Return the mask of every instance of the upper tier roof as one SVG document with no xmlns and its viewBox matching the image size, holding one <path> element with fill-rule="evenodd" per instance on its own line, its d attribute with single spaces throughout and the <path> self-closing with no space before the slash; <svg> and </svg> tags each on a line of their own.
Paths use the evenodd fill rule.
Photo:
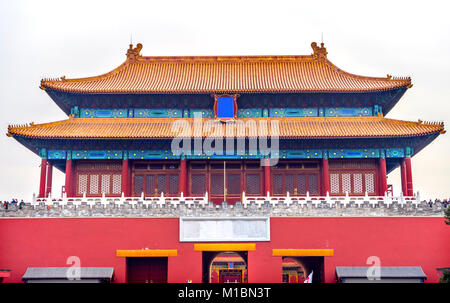
<svg viewBox="0 0 450 303">
<path fill-rule="evenodd" d="M 296 118 L 243 118 L 238 120 L 245 122 L 250 121 L 256 121 L 254 127 L 243 127 L 238 123 L 231 123 L 231 133 L 224 134 L 239 137 L 252 137 L 264 135 L 272 136 L 277 135 L 281 138 L 310 139 L 333 138 L 346 138 L 411 137 L 441 133 L 445 132 L 443 123 L 435 123 L 413 122 L 389 119 L 380 116 L 376 117 L 318 117 Z M 34 124 L 22 126 L 8 126 L 8 136 L 18 136 L 31 138 L 52 139 L 170 139 L 182 134 L 186 137 L 211 137 L 215 129 L 212 125 L 221 125 L 221 122 L 210 119 L 202 119 L 203 125 L 202 131 L 197 131 L 193 118 L 185 118 L 177 120 L 184 122 L 187 128 L 173 128 L 175 119 L 171 118 L 70 118 L 66 120 L 41 124 Z M 279 121 L 279 132 L 274 134 L 270 121 Z M 260 121 L 266 121 L 266 124 L 260 124 Z M 224 133 L 226 128 L 222 127 Z"/>
<path fill-rule="evenodd" d="M 127 58 L 124 63 L 112 71 L 103 75 L 93 77 L 74 79 L 67 79 L 63 76 L 59 79 L 42 79 L 40 88 L 77 93 L 93 93 L 97 94 L 112 93 L 118 94 L 139 93 L 263 93 L 280 92 L 287 93 L 310 92 L 362 92 L 381 91 L 411 86 L 411 78 L 394 78 L 390 76 L 383 78 L 361 76 L 348 73 L 338 68 L 327 59 L 327 52 L 322 42 L 320 47 L 314 42 L 312 42 L 313 54 L 301 56 L 227 56 L 215 57 L 211 56 L 197 57 L 149 57 L 141 56 L 142 45 L 138 44 L 136 48 L 131 45 L 127 52 Z"/>
</svg>

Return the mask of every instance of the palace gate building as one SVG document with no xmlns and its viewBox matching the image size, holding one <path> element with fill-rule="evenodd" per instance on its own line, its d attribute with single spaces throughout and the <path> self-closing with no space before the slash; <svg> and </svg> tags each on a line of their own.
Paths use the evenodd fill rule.
<svg viewBox="0 0 450 303">
<path fill-rule="evenodd" d="M 313 54 L 300 56 L 149 57 L 141 55 L 142 44 L 129 46 L 125 62 L 111 72 L 98 76 L 76 79 L 43 79 L 40 86 L 69 117 L 65 121 L 9 126 L 7 134 L 41 157 L 39 193 L 21 210 L 5 212 L 1 221 L 4 230 L 21 229 L 22 235 L 15 237 L 4 236 L 9 246 L 0 253 L 0 268 L 11 269 L 10 281 L 38 281 L 43 277 L 61 278 L 54 268 L 67 267 L 66 258 L 76 256 L 81 260 L 82 278 L 93 278 L 86 272 L 109 273 L 97 278 L 102 281 L 133 282 L 299 282 L 314 270 L 313 282 L 344 282 L 335 267 L 368 266 L 367 258 L 374 256 L 380 258 L 382 270 L 397 272 L 396 278 L 415 278 L 435 282 L 437 278 L 436 268 L 449 266 L 447 235 L 440 206 L 428 207 L 420 201 L 413 184 L 412 157 L 445 131 L 443 123 L 403 121 L 385 117 L 412 85 L 410 78 L 360 76 L 343 71 L 328 60 L 325 46 L 312 43 Z M 401 170 L 401 195 L 394 197 L 386 176 L 398 166 Z M 52 188 L 53 167 L 65 173 L 65 185 L 62 190 Z M 419 268 L 419 277 L 405 277 Z"/>
</svg>

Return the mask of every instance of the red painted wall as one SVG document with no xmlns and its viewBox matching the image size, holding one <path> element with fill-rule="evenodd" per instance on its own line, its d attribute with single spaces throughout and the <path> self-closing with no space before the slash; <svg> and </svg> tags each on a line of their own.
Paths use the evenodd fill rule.
<svg viewBox="0 0 450 303">
<path fill-rule="evenodd" d="M 178 241 L 179 222 L 176 218 L 3 218 L 0 221 L 0 269 L 11 269 L 11 276 L 3 282 L 21 282 L 21 278 L 28 267 L 65 267 L 68 256 L 78 256 L 81 260 L 81 267 L 115 267 L 115 282 L 126 282 L 126 259 L 115 255 L 117 249 L 178 249 L 178 257 L 169 257 L 168 266 L 168 282 L 202 282 L 202 253 L 193 250 L 193 243 L 182 243 Z M 330 248 L 334 249 L 334 257 L 325 257 L 325 282 L 335 282 L 335 266 L 367 266 L 366 261 L 369 256 L 379 256 L 382 266 L 421 266 L 428 278 L 426 282 L 437 282 L 438 276 L 437 267 L 450 267 L 450 226 L 445 225 L 443 218 L 420 217 L 401 217 L 331 218 L 271 218 L 271 242 L 256 242 L 256 250 L 248 252 L 248 282 L 282 282 L 282 264 L 281 257 L 272 257 L 272 249 L 311 249 Z"/>
</svg>

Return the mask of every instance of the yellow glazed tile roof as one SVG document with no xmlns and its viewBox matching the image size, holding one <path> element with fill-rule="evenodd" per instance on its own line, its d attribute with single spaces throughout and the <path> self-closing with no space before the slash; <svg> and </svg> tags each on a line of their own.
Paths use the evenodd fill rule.
<svg viewBox="0 0 450 303">
<path fill-rule="evenodd" d="M 394 78 L 389 76 L 382 78 L 360 76 L 348 73 L 338 68 L 327 59 L 327 52 L 323 44 L 319 47 L 316 43 L 312 43 L 313 54 L 301 56 L 248 56 L 196 57 L 146 57 L 140 55 L 142 44 L 133 49 L 131 44 L 125 62 L 111 72 L 99 76 L 75 79 L 67 79 L 63 76 L 59 79 L 42 79 L 40 88 L 77 93 L 222 93 L 305 92 L 355 92 L 380 91 L 411 86 L 411 78 Z"/>
<path fill-rule="evenodd" d="M 227 136 L 246 137 L 279 135 L 280 138 L 294 138 L 303 139 L 314 138 L 399 137 L 418 136 L 445 132 L 443 123 L 426 123 L 421 121 L 413 122 L 389 119 L 380 116 L 376 117 L 315 117 L 293 118 L 241 118 L 233 122 L 224 123 L 211 119 L 200 119 L 202 123 L 202 128 L 194 126 L 194 118 L 188 118 L 177 119 L 171 118 L 70 118 L 66 120 L 48 123 L 8 127 L 8 136 L 19 136 L 32 138 L 79 139 L 156 139 L 173 138 L 177 136 L 190 137 L 209 137 L 214 136 L 221 137 L 222 131 Z"/>
</svg>

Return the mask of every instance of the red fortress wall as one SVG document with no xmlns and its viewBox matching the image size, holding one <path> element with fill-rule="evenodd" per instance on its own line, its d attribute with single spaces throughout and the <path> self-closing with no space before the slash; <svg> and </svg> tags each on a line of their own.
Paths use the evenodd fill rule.
<svg viewBox="0 0 450 303">
<path fill-rule="evenodd" d="M 139 249 L 177 249 L 177 257 L 168 257 L 168 282 L 202 282 L 202 251 L 194 251 L 193 243 L 179 243 L 179 218 L 1 218 L 0 223 L 0 269 L 12 269 L 10 277 L 3 282 L 19 282 L 28 267 L 60 267 L 71 266 L 65 262 L 69 256 L 79 256 L 82 267 L 114 267 L 114 282 L 126 282 L 126 258 L 116 256 L 116 250 Z M 303 217 L 291 218 L 271 217 L 271 242 L 256 242 L 256 250 L 248 252 L 248 282 L 282 282 L 282 258 L 272 256 L 272 249 L 334 249 L 334 256 L 324 258 L 324 282 L 336 282 L 335 266 L 367 266 L 366 261 L 369 256 L 376 256 L 380 258 L 382 266 L 421 266 L 427 276 L 426 282 L 438 282 L 438 274 L 436 268 L 450 267 L 450 226 L 446 225 L 442 217 L 331 217 L 313 218 Z"/>
</svg>

